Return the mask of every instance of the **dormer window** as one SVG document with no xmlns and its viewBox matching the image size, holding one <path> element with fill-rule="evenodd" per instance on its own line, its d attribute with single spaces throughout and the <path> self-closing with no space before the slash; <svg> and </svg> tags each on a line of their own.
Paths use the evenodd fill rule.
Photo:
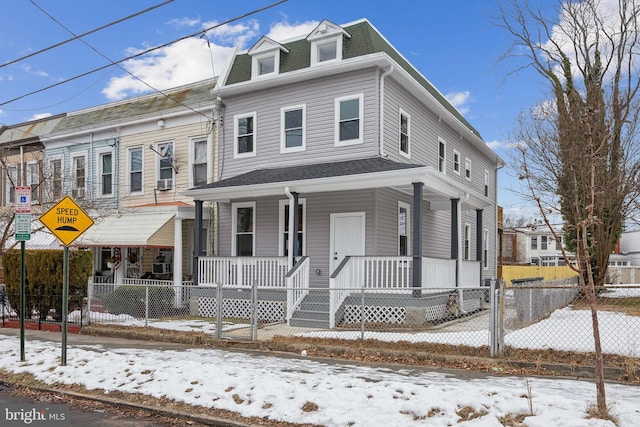
<svg viewBox="0 0 640 427">
<path fill-rule="evenodd" d="M 279 73 L 280 55 L 281 52 L 288 53 L 289 51 L 281 45 L 268 37 L 263 37 L 247 52 L 252 58 L 252 78 L 258 78 L 264 76 L 274 75 Z"/>
<path fill-rule="evenodd" d="M 344 37 L 350 38 L 351 36 L 341 27 L 326 20 L 324 20 L 307 36 L 307 40 L 311 43 L 311 55 L 310 62 L 311 66 L 331 61 L 342 59 L 342 46 Z"/>
</svg>

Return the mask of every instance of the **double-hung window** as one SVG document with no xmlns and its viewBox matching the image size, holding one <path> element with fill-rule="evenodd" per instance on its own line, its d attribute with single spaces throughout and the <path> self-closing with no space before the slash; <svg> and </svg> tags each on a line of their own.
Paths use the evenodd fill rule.
<svg viewBox="0 0 640 427">
<path fill-rule="evenodd" d="M 236 115 L 234 118 L 234 157 L 247 157 L 256 155 L 256 133 L 255 129 L 256 123 L 256 113 L 255 112 L 243 115 Z"/>
<path fill-rule="evenodd" d="M 132 193 L 141 192 L 143 189 L 143 151 L 142 147 L 137 147 L 129 149 L 128 164 L 129 162 L 129 192 Z"/>
<path fill-rule="evenodd" d="M 113 195 L 113 172 L 114 174 L 113 165 L 113 153 L 110 151 L 106 152 L 98 153 L 99 159 L 100 189 L 100 194 L 103 196 Z"/>
<path fill-rule="evenodd" d="M 537 250 L 538 248 L 538 236 L 536 235 L 532 235 L 531 238 L 531 250 Z"/>
<path fill-rule="evenodd" d="M 305 129 L 306 119 L 305 115 L 306 108 L 304 104 L 299 106 L 287 107 L 281 109 L 281 152 L 283 153 L 287 152 L 302 151 L 305 149 L 305 138 L 306 140 Z"/>
<path fill-rule="evenodd" d="M 27 163 L 27 183 L 31 188 L 31 197 L 32 203 L 37 203 L 40 199 L 40 165 L 38 161 L 37 161 Z"/>
<path fill-rule="evenodd" d="M 460 175 L 460 168 L 461 156 L 459 151 L 455 150 L 453 150 L 453 171 L 458 175 Z"/>
<path fill-rule="evenodd" d="M 398 256 L 409 256 L 409 222 L 410 208 L 408 204 L 403 202 L 398 202 Z"/>
<path fill-rule="evenodd" d="M 438 143 L 438 171 L 444 173 L 446 173 L 446 142 L 443 140 L 439 138 Z"/>
<path fill-rule="evenodd" d="M 489 232 L 486 228 L 483 231 L 483 243 L 482 241 L 483 249 L 483 260 L 482 258 L 483 265 L 483 269 L 488 269 L 489 244 Z"/>
<path fill-rule="evenodd" d="M 547 250 L 548 246 L 548 236 L 546 236 L 542 235 L 544 236 L 540 236 L 540 246 L 541 250 Z"/>
<path fill-rule="evenodd" d="M 289 200 L 281 200 L 279 205 L 280 241 L 281 250 L 279 252 L 281 256 L 288 256 L 289 242 L 289 231 L 290 211 Z M 297 231 L 297 237 L 294 243 L 294 256 L 302 256 L 306 254 L 305 242 L 306 218 L 306 204 L 304 199 L 299 199 L 298 204 Z"/>
<path fill-rule="evenodd" d="M 362 136 L 363 132 L 363 94 L 339 98 L 335 100 L 335 116 L 336 128 L 335 130 L 336 136 L 335 146 L 358 144 L 363 142 Z"/>
<path fill-rule="evenodd" d="M 63 181 L 62 160 L 61 158 L 55 158 L 50 160 L 49 165 L 50 172 L 51 176 L 51 189 L 53 198 L 56 199 L 60 198 L 62 194 Z"/>
<path fill-rule="evenodd" d="M 464 229 L 464 248 L 463 259 L 466 260 L 470 260 L 471 242 L 471 226 L 467 224 L 465 224 Z"/>
<path fill-rule="evenodd" d="M 247 202 L 243 203 L 236 203 L 232 205 L 232 230 L 233 234 L 232 247 L 232 253 L 236 256 L 253 256 L 255 252 L 255 239 L 254 235 L 255 225 L 255 202 Z"/>
<path fill-rule="evenodd" d="M 174 153 L 173 142 L 164 142 L 162 143 L 158 143 L 157 150 L 160 153 L 158 165 L 158 178 L 162 183 L 164 189 L 172 189 L 173 181 L 174 167 L 173 169 Z"/>
<path fill-rule="evenodd" d="M 208 161 L 207 163 L 208 155 L 208 137 L 200 137 L 191 139 L 192 149 L 192 182 L 194 186 L 202 185 L 208 183 Z"/>
<path fill-rule="evenodd" d="M 400 123 L 399 134 L 399 150 L 401 154 L 407 157 L 410 157 L 410 116 L 406 113 L 400 109 L 399 125 Z"/>
<path fill-rule="evenodd" d="M 83 154 L 79 156 L 74 156 L 72 159 L 72 167 L 73 181 L 72 196 L 79 198 L 84 198 L 85 196 L 84 192 L 86 188 L 86 158 Z"/>
<path fill-rule="evenodd" d="M 487 198 L 489 195 L 489 173 L 486 169 L 484 172 L 484 194 Z"/>
<path fill-rule="evenodd" d="M 469 181 L 471 181 L 471 161 L 469 158 L 465 158 L 465 179 Z"/>
<path fill-rule="evenodd" d="M 6 195 L 7 205 L 13 204 L 15 201 L 15 188 L 18 183 L 19 169 L 18 165 L 8 165 L 6 171 Z"/>
</svg>

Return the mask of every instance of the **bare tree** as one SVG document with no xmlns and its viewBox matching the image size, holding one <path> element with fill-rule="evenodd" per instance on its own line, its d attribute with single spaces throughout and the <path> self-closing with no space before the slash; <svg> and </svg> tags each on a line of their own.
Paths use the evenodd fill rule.
<svg viewBox="0 0 640 427">
<path fill-rule="evenodd" d="M 547 99 L 521 116 L 520 125 L 516 132 L 518 152 L 516 166 L 529 191 L 529 196 L 537 205 L 544 221 L 556 238 L 551 222 L 554 216 L 562 216 L 567 247 L 574 252 L 576 263 L 572 266 L 579 274 L 582 291 L 590 306 L 596 358 L 597 411 L 602 416 L 608 416 L 604 383 L 604 364 L 599 331 L 597 301 L 598 289 L 604 285 L 609 256 L 619 238 L 625 220 L 638 199 L 638 175 L 640 167 L 637 136 L 640 107 L 637 95 L 639 86 L 638 25 L 640 10 L 634 0 L 608 0 L 558 1 L 555 16 L 551 16 L 527 2 L 512 0 L 507 7 L 502 7 L 499 22 L 512 37 L 513 45 L 504 58 L 525 57 L 524 66 L 533 68 L 547 83 L 550 93 Z M 569 265 L 568 253 L 563 253 Z"/>
</svg>

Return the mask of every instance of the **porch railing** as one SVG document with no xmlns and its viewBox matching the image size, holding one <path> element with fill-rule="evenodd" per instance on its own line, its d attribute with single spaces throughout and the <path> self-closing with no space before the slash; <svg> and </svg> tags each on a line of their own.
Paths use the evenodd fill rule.
<svg viewBox="0 0 640 427">
<path fill-rule="evenodd" d="M 274 287 L 285 288 L 287 283 L 285 276 L 287 272 L 287 257 L 200 257 L 198 266 L 199 272 L 199 284 L 211 286 L 222 285 L 231 285 L 245 287 L 250 287 L 255 284 L 260 287 Z"/>
<path fill-rule="evenodd" d="M 461 270 L 460 287 L 463 288 L 477 287 L 480 286 L 480 261 L 461 261 Z"/>
<path fill-rule="evenodd" d="M 299 306 L 304 298 L 309 292 L 309 257 L 305 256 L 300 259 L 294 266 L 292 270 L 286 275 L 287 287 L 287 294 L 286 317 L 287 322 L 291 319 L 294 312 Z"/>
<path fill-rule="evenodd" d="M 422 289 L 435 288 L 456 288 L 456 259 L 442 259 L 423 257 L 422 260 Z"/>
</svg>

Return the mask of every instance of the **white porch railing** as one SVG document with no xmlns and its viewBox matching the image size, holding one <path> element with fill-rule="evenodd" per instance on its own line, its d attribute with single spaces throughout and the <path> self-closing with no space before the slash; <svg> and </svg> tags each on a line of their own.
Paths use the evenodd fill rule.
<svg viewBox="0 0 640 427">
<path fill-rule="evenodd" d="M 291 319 L 294 312 L 301 303 L 304 298 L 309 292 L 309 257 L 305 256 L 298 261 L 292 270 L 286 275 L 287 289 L 287 294 L 286 317 L 287 322 Z"/>
<path fill-rule="evenodd" d="M 463 288 L 476 287 L 480 286 L 480 261 L 461 261 L 461 272 L 460 285 L 459 287 Z"/>
<path fill-rule="evenodd" d="M 423 257 L 422 260 L 422 289 L 435 288 L 456 288 L 456 259 L 442 259 Z"/>
<path fill-rule="evenodd" d="M 285 288 L 287 283 L 285 276 L 288 270 L 287 263 L 287 257 L 199 257 L 198 273 L 199 285 L 217 286 L 218 284 L 250 287 L 254 284 L 260 287 L 274 287 Z"/>
</svg>

